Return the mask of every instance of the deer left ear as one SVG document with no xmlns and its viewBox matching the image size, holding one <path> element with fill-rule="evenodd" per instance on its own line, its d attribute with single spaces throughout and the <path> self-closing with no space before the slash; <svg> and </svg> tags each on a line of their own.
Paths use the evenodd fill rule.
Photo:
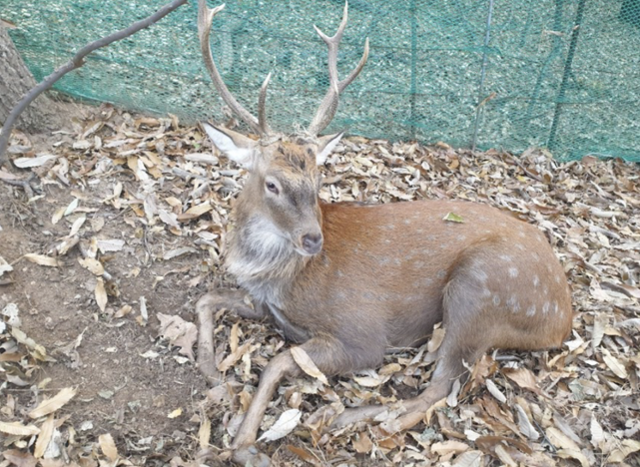
<svg viewBox="0 0 640 467">
<path fill-rule="evenodd" d="M 340 140 L 344 134 L 344 132 L 340 132 L 340 133 L 332 135 L 323 136 L 318 138 L 319 141 L 316 156 L 316 165 L 323 165 L 326 161 L 329 155 L 333 150 Z"/>
</svg>

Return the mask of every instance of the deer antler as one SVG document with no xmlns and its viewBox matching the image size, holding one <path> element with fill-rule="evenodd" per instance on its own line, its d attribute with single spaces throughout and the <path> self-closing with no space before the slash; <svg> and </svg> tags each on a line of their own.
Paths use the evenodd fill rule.
<svg viewBox="0 0 640 467">
<path fill-rule="evenodd" d="M 209 40 L 212 21 L 215 15 L 225 7 L 225 3 L 213 9 L 209 9 L 206 4 L 206 0 L 198 0 L 198 34 L 202 53 L 205 65 L 210 75 L 216 89 L 230 109 L 250 127 L 252 131 L 262 136 L 270 135 L 271 130 L 266 120 L 266 114 L 265 107 L 267 86 L 270 79 L 270 75 L 267 76 L 261 88 L 260 93 L 258 111 L 258 119 L 240 104 L 229 91 L 216 67 L 212 54 Z"/>
<path fill-rule="evenodd" d="M 364 52 L 357 66 L 349 75 L 346 79 L 339 81 L 337 66 L 337 57 L 339 44 L 348 20 L 348 2 L 345 3 L 342 21 L 337 31 L 333 37 L 326 36 L 319 28 L 314 25 L 314 28 L 320 37 L 328 46 L 328 63 L 330 83 L 329 89 L 322 101 L 307 131 L 313 135 L 317 135 L 329 125 L 335 115 L 339 101 L 339 96 L 344 90 L 358 75 L 364 66 L 367 60 L 369 52 L 369 39 L 367 38 L 365 42 Z"/>
</svg>

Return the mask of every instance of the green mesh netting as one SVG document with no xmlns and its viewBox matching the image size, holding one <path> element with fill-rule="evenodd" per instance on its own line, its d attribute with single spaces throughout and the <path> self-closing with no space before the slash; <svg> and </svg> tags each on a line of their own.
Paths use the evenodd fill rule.
<svg viewBox="0 0 640 467">
<path fill-rule="evenodd" d="M 559 158 L 594 154 L 640 160 L 640 0 L 351 0 L 349 23 L 339 55 L 339 69 L 346 74 L 358 61 L 367 35 L 371 41 L 371 55 L 363 72 L 342 97 L 341 106 L 329 130 L 349 128 L 350 133 L 374 138 L 415 139 L 425 142 L 444 141 L 455 146 L 500 147 L 517 152 L 534 145 L 550 147 Z M 255 111 L 259 86 L 268 72 L 273 72 L 268 101 L 271 125 L 282 131 L 293 131 L 297 125 L 306 126 L 327 88 L 326 45 L 315 35 L 312 24 L 333 35 L 342 15 L 342 0 L 299 0 L 285 1 L 231 0 L 213 22 L 212 46 L 219 67 L 228 86 L 245 106 Z M 223 121 L 222 103 L 214 91 L 200 58 L 196 26 L 197 6 L 194 0 L 151 28 L 93 54 L 85 66 L 62 79 L 56 88 L 73 96 L 114 103 L 131 109 L 176 114 L 187 120 L 210 118 Z M 153 13 L 164 1 L 106 0 L 2 0 L 0 15 L 18 26 L 9 32 L 38 80 L 67 61 L 80 46 Z"/>
</svg>

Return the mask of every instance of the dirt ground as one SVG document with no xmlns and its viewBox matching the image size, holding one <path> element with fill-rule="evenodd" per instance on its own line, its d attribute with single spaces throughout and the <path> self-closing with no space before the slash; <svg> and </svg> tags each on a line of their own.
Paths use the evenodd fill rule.
<svg viewBox="0 0 640 467">
<path fill-rule="evenodd" d="M 0 256 L 14 269 L 0 276 L 0 311 L 15 303 L 18 323 L 5 314 L 3 320 L 46 349 L 47 358 L 39 358 L 33 347 L 4 331 L 2 352 L 21 355 L 19 362 L 4 362 L 0 420 L 7 423 L 41 423 L 28 414 L 45 399 L 73 387 L 76 395 L 54 412 L 59 439 L 49 442 L 63 452 L 38 457 L 42 466 L 64 465 L 69 460 L 80 465 L 227 465 L 229 443 L 255 388 L 262 366 L 286 344 L 268 322 L 251 322 L 223 313 L 216 318 L 216 342 L 227 363 L 228 384 L 211 389 L 191 358 L 193 340 L 174 343 L 158 317 L 177 314 L 184 322 L 195 322 L 195 302 L 211 287 L 230 282 L 220 269 L 231 200 L 241 185 L 242 171 L 216 156 L 197 128 L 180 126 L 176 120 L 127 115 L 104 106 L 93 118 L 75 121 L 36 148 L 26 135 L 18 135 L 12 143 L 14 161 L 54 155 L 29 165 L 42 182 L 31 199 L 20 188 L 0 183 Z M 459 403 L 437 412 L 430 424 L 410 433 L 386 436 L 366 425 L 323 436 L 317 419 L 324 409 L 409 397 L 429 382 L 430 366 L 420 360 L 424 349 L 410 350 L 388 358 L 383 370 L 331 379 L 329 388 L 308 377 L 284 382 L 262 426 L 267 429 L 285 409 L 300 408 L 305 422 L 283 439 L 262 446 L 278 465 L 640 465 L 640 410 L 637 397 L 640 362 L 637 282 L 640 270 L 640 212 L 637 167 L 617 161 L 586 160 L 559 165 L 542 152 L 529 152 L 520 161 L 501 152 L 478 153 L 456 152 L 444 144 L 430 149 L 411 143 L 392 143 L 351 138 L 341 146 L 329 164 L 322 195 L 325 200 L 397 201 L 427 197 L 471 199 L 508 209 L 544 230 L 558 252 L 574 290 L 575 332 L 569 345 L 557 351 L 486 357 L 459 397 Z M 4 465 L 35 465 L 33 437 L 3 430 Z M 528 415 L 538 436 L 525 431 L 519 410 Z M 112 451 L 107 434 L 112 436 L 117 454 Z"/>
<path fill-rule="evenodd" d="M 78 390 L 69 414 L 74 427 L 90 421 L 92 427 L 78 432 L 79 442 L 96 439 L 99 433 L 110 432 L 118 444 L 132 450 L 152 453 L 160 444 L 163 455 L 177 451 L 199 426 L 189 421 L 189 417 L 207 389 L 207 384 L 190 363 L 176 361 L 176 355 L 167 344 L 158 342 L 158 321 L 154 317 L 144 327 L 133 319 L 114 319 L 113 314 L 126 303 L 137 310 L 140 306 L 140 297 L 145 297 L 148 311 L 152 318 L 157 313 L 176 314 L 193 322 L 194 300 L 205 291 L 205 286 L 190 288 L 185 284 L 198 269 L 201 261 L 196 254 L 166 262 L 149 261 L 144 238 L 136 238 L 135 232 L 114 212 L 98 208 L 96 215 L 106 219 L 102 234 L 107 238 L 125 239 L 128 251 L 107 261 L 107 268 L 114 276 L 121 296 L 102 313 L 93 297 L 96 280 L 79 263 L 76 255 L 62 259 L 64 264 L 58 268 L 47 268 L 23 260 L 15 265 L 11 284 L 0 288 L 0 309 L 10 302 L 18 304 L 23 331 L 49 351 L 56 362 L 38 367 L 28 381 L 39 382 L 48 378 L 52 381 L 41 391 L 34 392 L 27 386 L 10 392 L 17 398 L 19 407 L 31 408 L 42 395 L 53 395 L 62 387 L 74 386 Z M 56 206 L 67 205 L 74 199 L 69 190 L 52 187 L 47 188 L 46 202 L 28 206 L 10 187 L 0 186 L 3 208 L 0 212 L 1 237 L 0 256 L 14 259 L 28 253 L 45 252 L 67 233 L 67 227 L 52 225 L 50 221 Z M 151 233 L 152 250 L 172 247 L 172 239 Z M 180 408 L 185 413 L 177 418 L 167 418 L 168 413 Z M 142 357 L 150 349 L 160 354 L 155 358 Z M 63 350 L 80 338 L 81 342 L 77 349 Z M 136 267 L 141 272 L 136 276 L 126 276 Z M 156 278 L 166 276 L 157 285 Z"/>
</svg>

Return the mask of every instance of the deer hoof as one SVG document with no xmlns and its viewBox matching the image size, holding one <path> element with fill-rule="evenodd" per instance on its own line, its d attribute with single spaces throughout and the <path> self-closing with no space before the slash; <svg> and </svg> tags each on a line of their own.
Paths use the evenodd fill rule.
<svg viewBox="0 0 640 467">
<path fill-rule="evenodd" d="M 258 451 L 258 450 L 254 445 L 240 447 L 233 452 L 233 461 L 241 466 L 264 467 L 269 467 L 271 464 L 270 458 L 264 454 Z"/>
</svg>

